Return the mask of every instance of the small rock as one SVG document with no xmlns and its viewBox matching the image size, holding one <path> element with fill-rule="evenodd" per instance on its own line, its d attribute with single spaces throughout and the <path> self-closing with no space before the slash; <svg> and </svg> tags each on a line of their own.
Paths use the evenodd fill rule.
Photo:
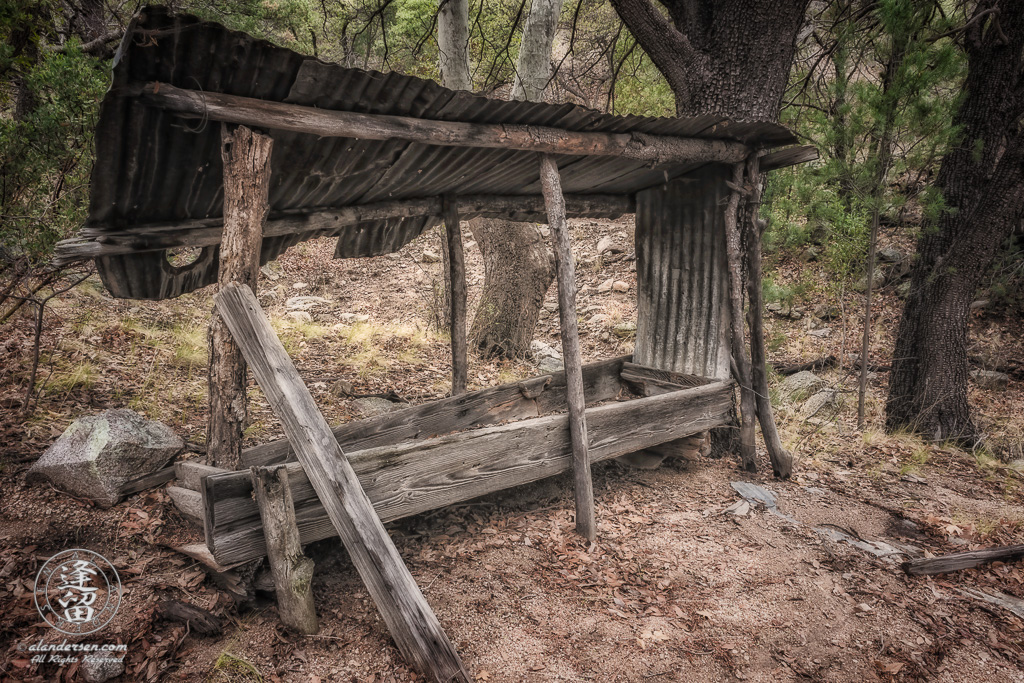
<svg viewBox="0 0 1024 683">
<path fill-rule="evenodd" d="M 365 397 L 354 400 L 352 404 L 361 414 L 364 417 L 371 417 L 392 412 L 401 408 L 400 404 L 394 403 L 386 399 L 379 397 Z"/>
<path fill-rule="evenodd" d="M 841 315 L 840 309 L 834 306 L 830 306 L 825 304 L 818 304 L 813 310 L 812 315 L 823 321 L 827 321 L 839 318 Z"/>
<path fill-rule="evenodd" d="M 983 309 L 989 306 L 991 302 L 987 299 L 980 299 L 972 302 L 970 306 L 971 310 Z"/>
<path fill-rule="evenodd" d="M 794 374 L 786 378 L 782 383 L 782 391 L 790 400 L 801 401 L 809 397 L 828 384 L 812 372 L 808 371 L 803 371 Z"/>
<path fill-rule="evenodd" d="M 906 255 L 899 250 L 893 247 L 888 247 L 879 249 L 877 253 L 879 261 L 883 263 L 898 263 L 907 259 Z"/>
<path fill-rule="evenodd" d="M 421 257 L 421 263 L 438 263 L 440 260 L 440 256 L 435 252 L 428 250 L 423 250 Z"/>
<path fill-rule="evenodd" d="M 873 290 L 877 290 L 884 286 L 886 281 L 884 273 L 879 269 L 874 272 L 873 283 Z M 867 276 L 865 275 L 853 285 L 854 289 L 859 292 L 864 292 L 867 288 Z"/>
<path fill-rule="evenodd" d="M 818 248 L 814 246 L 809 246 L 800 254 L 799 258 L 805 262 L 817 262 L 820 258 L 820 252 Z"/>
<path fill-rule="evenodd" d="M 276 281 L 280 276 L 276 273 L 274 273 L 269 264 L 264 264 L 260 269 L 261 273 L 268 279 L 272 281 Z"/>
<path fill-rule="evenodd" d="M 352 383 L 345 380 L 338 380 L 331 385 L 330 394 L 335 397 L 341 397 L 351 395 L 354 391 L 354 387 Z"/>
<path fill-rule="evenodd" d="M 785 310 L 783 305 L 778 302 L 772 302 L 765 305 L 766 310 L 773 313 L 781 313 Z"/>
<path fill-rule="evenodd" d="M 286 318 L 287 317 L 297 322 L 312 322 L 312 317 L 309 312 L 301 311 L 291 311 L 286 314 Z"/>
<path fill-rule="evenodd" d="M 862 602 L 856 606 L 857 611 L 861 613 L 869 613 L 873 611 L 872 607 L 866 603 Z"/>
<path fill-rule="evenodd" d="M 285 306 L 288 310 L 297 311 L 308 311 L 318 306 L 331 304 L 330 300 L 323 297 L 315 296 L 297 296 L 286 299 Z"/>
<path fill-rule="evenodd" d="M 605 236 L 600 239 L 597 245 L 597 254 L 600 255 L 606 253 L 613 254 L 621 253 L 625 250 L 615 244 L 613 238 L 609 236 Z"/>
<path fill-rule="evenodd" d="M 803 414 L 807 417 L 813 417 L 826 408 L 835 408 L 839 406 L 838 392 L 832 389 L 824 389 L 816 393 L 806 400 L 802 407 Z"/>
<path fill-rule="evenodd" d="M 353 320 L 354 322 L 359 323 L 364 323 L 370 321 L 370 316 L 367 314 L 355 314 Z"/>
<path fill-rule="evenodd" d="M 544 308 L 542 308 L 539 312 L 538 316 L 540 320 L 544 320 L 550 317 L 551 313 L 551 312 Z"/>
<path fill-rule="evenodd" d="M 599 313 L 594 315 L 586 321 L 586 324 L 591 325 L 602 325 L 606 323 L 610 320 L 610 316 L 606 314 Z"/>
<path fill-rule="evenodd" d="M 821 338 L 825 338 L 831 335 L 831 328 L 818 328 L 820 329 L 810 330 L 808 333 L 809 335 Z"/>
<path fill-rule="evenodd" d="M 123 659 L 116 659 L 112 653 L 97 653 L 93 655 L 82 655 L 81 671 L 84 679 L 87 683 L 104 683 L 121 675 L 125 669 Z"/>
<path fill-rule="evenodd" d="M 725 510 L 724 513 L 734 515 L 738 517 L 745 517 L 749 515 L 751 510 L 751 507 L 748 501 L 744 500 L 740 500 Z"/>
<path fill-rule="evenodd" d="M 623 281 L 615 281 L 612 286 L 612 291 L 623 293 L 629 291 L 629 284 Z"/>
<path fill-rule="evenodd" d="M 110 507 L 118 502 L 121 488 L 131 480 L 156 471 L 165 465 L 186 446 L 182 439 L 164 424 L 147 420 L 130 409 L 111 409 L 96 415 L 82 418 L 72 423 L 63 434 L 39 459 L 28 472 L 27 482 L 47 480 L 58 488 L 79 497 L 94 500 L 102 507 Z"/>
<path fill-rule="evenodd" d="M 602 341 L 607 341 L 611 338 L 611 334 L 607 331 L 603 331 L 600 335 L 601 342 Z"/>
<path fill-rule="evenodd" d="M 355 320 L 356 314 L 349 312 L 345 312 L 340 314 L 340 319 L 344 322 L 349 323 Z"/>
<path fill-rule="evenodd" d="M 899 297 L 904 299 L 908 297 L 911 289 L 911 281 L 907 280 L 907 281 L 902 282 L 896 287 L 896 292 Z"/>
<path fill-rule="evenodd" d="M 975 370 L 969 373 L 979 388 L 987 390 L 996 390 L 1001 391 L 1007 389 L 1010 378 L 1009 375 L 1005 373 L 986 370 Z"/>
<path fill-rule="evenodd" d="M 599 293 L 606 293 L 612 290 L 613 286 L 615 282 L 613 278 L 609 278 L 598 286 L 597 291 Z"/>
<path fill-rule="evenodd" d="M 292 289 L 299 290 L 305 289 L 309 287 L 308 283 L 302 282 L 296 282 L 292 284 Z"/>
<path fill-rule="evenodd" d="M 555 301 L 548 301 L 543 304 L 543 308 L 549 312 L 549 313 L 553 313 L 559 310 L 559 304 Z"/>
<path fill-rule="evenodd" d="M 612 327 L 612 331 L 616 336 L 625 339 L 634 336 L 636 332 L 636 324 L 632 322 L 621 322 Z"/>
<path fill-rule="evenodd" d="M 537 363 L 538 370 L 542 373 L 547 374 L 560 371 L 564 369 L 564 362 L 561 353 L 552 346 L 538 340 L 534 340 L 531 344 L 530 349 L 532 355 Z"/>
</svg>

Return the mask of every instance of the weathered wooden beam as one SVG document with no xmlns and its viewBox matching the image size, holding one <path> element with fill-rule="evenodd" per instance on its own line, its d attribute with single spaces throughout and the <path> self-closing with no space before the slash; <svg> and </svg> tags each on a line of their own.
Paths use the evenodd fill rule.
<svg viewBox="0 0 1024 683">
<path fill-rule="evenodd" d="M 152 106 L 205 119 L 322 136 L 377 140 L 395 139 L 431 145 L 507 149 L 576 156 L 587 155 L 623 157 L 657 164 L 697 162 L 739 162 L 747 156 L 749 149 L 744 143 L 728 140 L 630 133 L 580 132 L 550 127 L 506 124 L 486 124 L 433 120 L 390 115 L 364 114 L 269 101 L 219 93 L 181 89 L 166 83 L 152 82 L 141 87 L 143 101 Z"/>
<path fill-rule="evenodd" d="M 395 411 L 384 415 L 342 424 L 332 430 L 335 437 L 346 452 L 391 445 L 404 441 L 429 439 L 462 430 L 539 416 L 567 409 L 565 372 L 558 372 L 546 377 L 545 381 L 533 386 L 536 378 L 477 391 Z M 589 404 L 616 398 L 621 388 L 619 374 L 624 362 L 630 360 L 629 355 L 585 365 L 583 369 L 585 398 Z M 244 466 L 272 464 L 294 459 L 294 453 L 287 438 L 248 449 L 242 453 Z"/>
<path fill-rule="evenodd" d="M 997 561 L 1007 562 L 1024 558 L 1024 544 L 1014 545 L 953 553 L 936 557 L 915 559 L 906 562 L 901 565 L 905 572 L 912 575 L 934 575 L 971 568 L 987 563 Z"/>
<path fill-rule="evenodd" d="M 229 283 L 242 283 L 255 292 L 258 280 L 264 220 L 268 210 L 268 195 L 272 138 L 241 126 L 232 131 L 225 125 L 222 129 L 222 147 L 224 198 L 224 229 L 221 243 L 218 282 L 223 286 Z M 241 459 L 243 430 L 247 412 L 247 385 L 245 359 L 218 313 L 214 310 L 209 326 L 208 413 L 207 454 L 211 464 L 236 470 Z"/>
<path fill-rule="evenodd" d="M 196 491 L 180 487 L 172 486 L 168 486 L 165 490 L 180 513 L 192 522 L 201 526 L 204 522 L 204 513 L 203 502 L 200 494 Z"/>
<path fill-rule="evenodd" d="M 743 469 L 749 472 L 756 472 L 755 417 L 755 400 L 751 380 L 751 365 L 746 345 L 743 314 L 742 257 L 740 232 L 738 224 L 739 203 L 744 177 L 744 164 L 735 164 L 732 180 L 732 189 L 725 214 L 727 253 L 729 269 L 729 296 L 730 300 L 732 365 L 740 388 L 741 401 L 740 448 L 739 456 Z"/>
<path fill-rule="evenodd" d="M 470 680 L 468 673 L 400 556 L 344 454 L 251 290 L 247 286 L 228 283 L 215 296 L 215 304 L 243 353 L 289 439 L 308 478 L 403 655 L 411 666 L 441 682 Z"/>
<path fill-rule="evenodd" d="M 382 521 L 391 521 L 557 475 L 572 468 L 572 451 L 567 415 L 561 413 L 453 434 L 423 441 L 410 441 L 359 451 L 347 451 L 347 456 Z M 733 382 L 727 381 L 646 398 L 607 403 L 587 409 L 590 461 L 601 461 L 688 436 L 728 422 L 732 407 Z M 206 477 L 206 542 L 217 561 L 227 565 L 257 558 L 267 554 L 259 516 L 251 494 L 252 483 L 246 471 Z M 302 544 L 337 535 L 299 465 L 288 464 Z"/>
<path fill-rule="evenodd" d="M 700 386 L 711 383 L 712 379 L 687 374 L 647 367 L 629 362 L 624 362 L 620 376 L 624 383 L 643 395 L 648 396 L 677 391 L 683 388 Z"/>
<path fill-rule="evenodd" d="M 769 391 L 766 353 L 764 343 L 763 314 L 764 306 L 763 297 L 761 237 L 760 219 L 757 214 L 761 198 L 761 173 L 757 156 L 752 154 L 747 163 L 746 178 L 751 190 L 749 206 L 749 219 L 742 228 L 745 238 L 743 242 L 746 248 L 744 253 L 747 276 L 746 283 L 749 306 L 747 313 L 747 319 L 750 337 L 751 361 L 751 372 L 750 379 L 755 399 L 755 407 L 763 438 L 775 476 L 784 479 L 791 477 L 793 460 L 792 454 L 784 448 L 774 418 Z"/>
<path fill-rule="evenodd" d="M 177 462 L 174 467 L 174 475 L 177 480 L 177 485 L 182 488 L 188 489 L 197 492 L 201 490 L 201 481 L 203 477 L 213 474 L 221 474 L 228 470 L 190 460 Z"/>
<path fill-rule="evenodd" d="M 221 242 L 223 229 L 221 217 L 165 223 L 144 224 L 123 230 L 113 231 L 95 227 L 84 227 L 77 237 L 58 242 L 55 249 L 55 261 L 63 265 L 78 260 L 138 252 L 159 251 L 172 248 L 213 246 Z M 269 215 L 264 227 L 264 237 L 296 234 L 336 234 L 345 228 L 363 222 L 387 219 L 443 215 L 442 198 L 400 200 L 296 212 L 276 212 Z M 542 195 L 468 195 L 455 198 L 462 221 L 477 217 L 546 221 L 546 211 Z M 566 195 L 567 216 L 572 217 L 613 217 L 634 212 L 636 205 L 631 195 Z"/>
<path fill-rule="evenodd" d="M 573 455 L 576 531 L 593 543 L 596 538 L 596 522 L 590 466 L 582 373 L 582 363 L 575 302 L 576 288 L 574 262 L 566 223 L 564 202 L 557 163 L 551 156 L 545 154 L 540 157 L 540 179 L 546 203 L 556 265 L 561 340 L 567 385 L 568 416 Z"/>
<path fill-rule="evenodd" d="M 468 377 L 468 354 L 466 332 L 467 308 L 467 289 L 462 237 L 457 201 L 454 197 L 448 196 L 443 199 L 443 210 L 448 250 L 449 280 L 450 284 L 449 297 L 451 305 L 450 318 L 450 329 L 452 360 L 452 397 L 466 393 Z"/>
<path fill-rule="evenodd" d="M 296 522 L 294 506 L 286 468 L 282 465 L 270 467 L 252 467 L 251 472 L 256 502 L 260 511 L 281 621 L 289 628 L 303 635 L 316 634 L 319 628 L 312 592 L 313 561 L 303 554 Z"/>
</svg>

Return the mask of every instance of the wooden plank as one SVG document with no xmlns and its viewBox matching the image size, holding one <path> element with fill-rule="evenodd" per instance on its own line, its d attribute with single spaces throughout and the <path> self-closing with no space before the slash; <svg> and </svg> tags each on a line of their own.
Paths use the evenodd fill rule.
<svg viewBox="0 0 1024 683">
<path fill-rule="evenodd" d="M 143 475 L 127 482 L 122 486 L 119 492 L 119 497 L 122 500 L 136 493 L 163 485 L 175 478 L 175 466 L 168 466 L 156 471 Z"/>
<path fill-rule="evenodd" d="M 138 225 L 123 230 L 111 230 L 109 226 L 83 228 L 77 237 L 59 242 L 55 249 L 55 260 L 60 264 L 106 256 L 152 251 L 161 251 L 172 248 L 213 246 L 222 242 L 223 224 L 220 217 Z M 276 212 L 269 215 L 264 227 L 264 237 L 309 233 L 336 234 L 346 227 L 369 221 L 427 216 L 443 216 L 442 199 L 432 198 L 389 201 L 302 212 Z M 460 216 L 464 221 L 478 216 L 516 220 L 546 221 L 546 211 L 542 196 L 469 195 L 456 198 Z M 632 196 L 598 194 L 576 195 L 566 195 L 566 208 L 568 217 L 615 217 L 633 212 L 636 206 Z"/>
<path fill-rule="evenodd" d="M 466 331 L 467 309 L 467 289 L 462 237 L 457 203 L 454 197 L 446 196 L 443 203 L 445 229 L 448 247 L 449 280 L 450 284 L 449 298 L 451 303 L 450 329 L 452 360 L 452 397 L 466 393 L 468 377 L 468 357 Z"/>
<path fill-rule="evenodd" d="M 274 581 L 279 617 L 287 627 L 301 634 L 308 635 L 318 633 L 319 626 L 312 594 L 313 561 L 303 554 L 295 517 L 295 512 L 286 468 L 282 465 L 268 467 L 252 467 L 251 474 L 254 485 L 255 499 L 259 508 L 268 550 L 268 557 Z"/>
<path fill-rule="evenodd" d="M 410 440 L 432 438 L 453 432 L 508 421 L 524 419 L 567 409 L 565 372 L 558 372 L 549 376 L 550 381 L 534 390 L 522 390 L 520 382 L 477 391 L 408 408 L 372 418 L 342 424 L 332 430 L 337 440 L 345 450 L 364 450 Z M 582 366 L 586 403 L 594 403 L 615 398 L 621 389 L 619 374 L 623 364 L 631 356 L 623 356 Z M 293 450 L 286 438 L 243 451 L 242 461 L 245 466 L 272 464 L 294 459 Z"/>
<path fill-rule="evenodd" d="M 405 442 L 346 454 L 382 520 L 390 521 L 552 476 L 568 470 L 573 463 L 567 416 L 562 413 L 425 440 Z M 734 385 L 730 380 L 647 398 L 611 403 L 587 409 L 590 461 L 594 463 L 691 435 L 729 421 Z M 217 560 L 225 565 L 266 555 L 258 509 L 252 499 L 250 477 L 237 473 L 206 477 L 209 500 L 206 511 L 208 530 L 207 543 Z M 288 466 L 302 544 L 337 535 L 298 464 Z"/>
<path fill-rule="evenodd" d="M 675 391 L 688 387 L 701 386 L 715 381 L 707 378 L 648 367 L 627 362 L 623 366 L 620 376 L 624 383 L 643 395 L 648 396 Z"/>
<path fill-rule="evenodd" d="M 503 124 L 487 124 L 434 120 L 388 115 L 364 114 L 269 101 L 219 93 L 181 89 L 166 83 L 152 82 L 141 87 L 143 101 L 152 106 L 209 120 L 303 133 L 325 137 L 339 137 L 369 140 L 402 140 L 430 145 L 508 149 L 577 156 L 588 155 L 623 157 L 658 164 L 689 162 L 720 162 L 733 163 L 743 160 L 750 151 L 744 143 L 729 140 L 629 133 L 580 132 L 542 126 Z"/>
<path fill-rule="evenodd" d="M 560 329 L 567 388 L 568 417 L 573 456 L 576 531 L 593 543 L 596 538 L 596 522 L 590 466 L 582 373 L 582 363 L 575 301 L 576 297 L 575 268 L 566 220 L 558 166 L 553 158 L 545 154 L 540 158 L 540 178 L 546 203 L 556 264 Z"/>
<path fill-rule="evenodd" d="M 804 145 L 800 146 L 795 146 L 769 153 L 760 158 L 760 171 L 767 172 L 790 166 L 815 160 L 819 158 L 818 150 L 813 145 Z"/>
<path fill-rule="evenodd" d="M 202 478 L 212 474 L 221 474 L 231 471 L 226 469 L 203 464 L 196 461 L 180 461 L 175 464 L 174 473 L 178 486 L 187 489 L 198 492 L 201 490 Z"/>
<path fill-rule="evenodd" d="M 1024 544 L 1014 545 L 954 553 L 931 558 L 914 559 L 906 562 L 901 565 L 905 572 L 912 575 L 932 575 L 946 573 L 974 567 L 987 563 L 997 561 L 1007 562 L 1024 558 Z"/>
<path fill-rule="evenodd" d="M 224 202 L 224 231 L 219 253 L 218 282 L 223 286 L 229 283 L 242 283 L 255 291 L 258 280 L 264 220 L 269 207 L 270 156 L 273 145 L 273 139 L 242 126 L 232 131 L 224 125 L 221 137 L 223 168 Z M 243 430 L 247 415 L 247 385 L 245 360 L 220 316 L 215 310 L 209 324 L 208 408 L 207 455 L 212 464 L 230 469 L 237 469 L 241 459 Z"/>
<path fill-rule="evenodd" d="M 411 666 L 441 682 L 470 680 L 468 673 L 400 556 L 344 454 L 251 290 L 246 286 L 228 282 L 215 296 L 215 303 L 294 448 L 300 463 L 404 657 Z"/>
</svg>

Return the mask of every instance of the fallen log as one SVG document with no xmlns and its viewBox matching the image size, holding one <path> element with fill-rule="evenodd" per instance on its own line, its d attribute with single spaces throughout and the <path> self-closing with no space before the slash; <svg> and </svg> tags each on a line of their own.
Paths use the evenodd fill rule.
<svg viewBox="0 0 1024 683">
<path fill-rule="evenodd" d="M 907 574 L 914 575 L 934 575 L 971 568 L 987 563 L 997 561 L 1010 561 L 1024 558 L 1024 544 L 996 547 L 981 550 L 953 553 L 932 558 L 910 560 L 900 565 Z"/>
</svg>

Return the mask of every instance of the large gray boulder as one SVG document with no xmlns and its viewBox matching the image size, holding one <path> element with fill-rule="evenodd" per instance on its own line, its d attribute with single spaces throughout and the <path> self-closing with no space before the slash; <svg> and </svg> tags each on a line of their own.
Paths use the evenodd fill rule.
<svg viewBox="0 0 1024 683">
<path fill-rule="evenodd" d="M 786 398 L 793 401 L 802 402 L 826 386 L 826 382 L 812 372 L 808 371 L 802 371 L 787 377 L 782 383 L 782 391 Z"/>
<path fill-rule="evenodd" d="M 169 427 L 161 423 L 148 420 L 130 409 L 111 409 L 98 415 L 85 417 L 73 422 L 64 433 L 40 458 L 28 472 L 27 481 L 48 481 L 58 488 L 76 496 L 93 500 L 103 507 L 109 507 L 117 503 L 121 496 L 121 491 L 128 482 L 160 469 L 185 448 L 185 443 Z"/>
<path fill-rule="evenodd" d="M 537 365 L 539 371 L 543 374 L 550 374 L 562 371 L 564 368 L 564 362 L 561 353 L 552 346 L 543 342 L 535 339 L 531 344 L 530 350 Z"/>
</svg>

